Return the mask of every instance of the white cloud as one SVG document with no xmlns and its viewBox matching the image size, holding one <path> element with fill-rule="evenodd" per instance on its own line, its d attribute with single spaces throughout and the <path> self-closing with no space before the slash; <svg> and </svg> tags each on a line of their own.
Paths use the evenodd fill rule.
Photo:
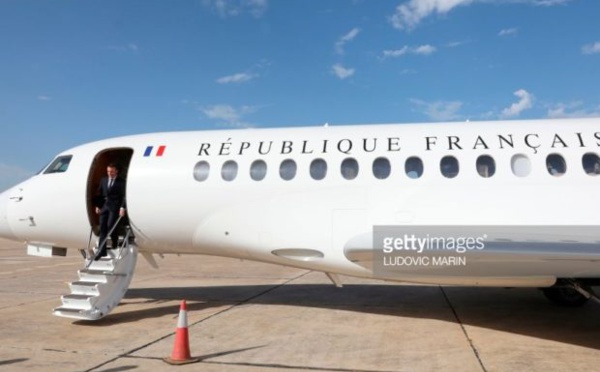
<svg viewBox="0 0 600 372">
<path fill-rule="evenodd" d="M 268 0 L 203 0 L 204 6 L 212 8 L 220 16 L 224 18 L 242 15 L 246 12 L 257 18 L 262 17 L 268 8 Z"/>
<path fill-rule="evenodd" d="M 534 5 L 541 6 L 549 6 L 562 5 L 575 0 L 522 0 L 520 1 L 515 1 L 517 2 L 521 2 L 530 3 Z"/>
<path fill-rule="evenodd" d="M 421 100 L 415 99 L 411 99 L 410 102 L 417 106 L 423 114 L 427 115 L 431 119 L 437 121 L 447 121 L 460 119 L 462 117 L 457 113 L 462 108 L 463 103 L 459 101 L 444 101 L 426 102 Z"/>
<path fill-rule="evenodd" d="M 436 48 L 430 45 L 423 45 L 414 49 L 413 53 L 420 55 L 429 55 L 435 52 L 436 50 Z"/>
<path fill-rule="evenodd" d="M 458 6 L 471 4 L 474 0 L 411 0 L 398 6 L 395 13 L 389 18 L 394 28 L 405 30 L 412 30 L 425 18 L 434 13 L 444 15 L 454 8 Z"/>
<path fill-rule="evenodd" d="M 257 106 L 243 106 L 236 108 L 230 105 L 224 104 L 215 105 L 200 107 L 199 109 L 208 119 L 220 120 L 228 126 L 235 127 L 251 127 L 251 125 L 244 121 L 243 118 L 248 115 L 257 111 Z"/>
<path fill-rule="evenodd" d="M 582 53 L 585 54 L 593 54 L 600 53 L 600 41 L 592 44 L 588 44 L 583 46 L 582 49 Z"/>
<path fill-rule="evenodd" d="M 468 41 L 454 41 L 445 45 L 446 47 L 451 48 L 458 47 L 466 44 L 470 42 Z"/>
<path fill-rule="evenodd" d="M 518 29 L 516 28 L 509 28 L 507 29 L 502 29 L 498 34 L 498 36 L 513 36 L 517 34 L 518 33 Z"/>
<path fill-rule="evenodd" d="M 507 118 L 519 116 L 522 112 L 533 107 L 533 102 L 534 98 L 532 94 L 523 89 L 516 90 L 513 94 L 519 98 L 518 102 L 514 103 L 509 107 L 502 110 L 501 117 L 503 118 Z"/>
<path fill-rule="evenodd" d="M 268 60 L 262 58 L 261 60 L 245 71 L 247 72 L 240 72 L 233 74 L 220 77 L 216 80 L 217 83 L 222 84 L 243 83 L 267 74 L 267 70 L 271 64 Z"/>
<path fill-rule="evenodd" d="M 402 48 L 394 50 L 383 50 L 383 58 L 396 58 L 408 54 L 425 55 L 429 55 L 435 52 L 437 48 L 433 46 L 426 44 L 428 45 L 423 45 L 415 47 L 403 46 Z"/>
<path fill-rule="evenodd" d="M 511 3 L 524 4 L 536 6 L 553 6 L 566 4 L 575 0 L 408 0 L 397 6 L 396 11 L 389 19 L 393 27 L 397 29 L 410 31 L 416 27 L 424 19 L 434 14 L 445 15 L 455 8 L 461 6 L 467 6 L 476 3 L 511 4 Z"/>
<path fill-rule="evenodd" d="M 579 101 L 567 103 L 560 103 L 553 105 L 548 108 L 547 114 L 549 118 L 570 118 L 593 117 L 600 117 L 600 106 L 590 109 L 585 108 L 583 102 Z"/>
<path fill-rule="evenodd" d="M 346 68 L 341 65 L 339 63 L 332 66 L 332 73 L 342 80 L 354 75 L 355 71 L 355 69 L 351 68 Z"/>
<path fill-rule="evenodd" d="M 11 165 L 0 163 L 0 192 L 5 190 L 19 183 L 34 175 L 34 172 L 23 168 L 19 166 Z"/>
<path fill-rule="evenodd" d="M 50 101 L 52 98 L 48 96 L 44 95 L 41 95 L 37 96 L 37 98 L 39 101 Z"/>
<path fill-rule="evenodd" d="M 248 73 L 237 73 L 235 74 L 221 77 L 216 80 L 217 83 L 221 84 L 238 83 L 242 83 L 250 80 L 256 77 L 257 77 L 257 75 Z"/>
<path fill-rule="evenodd" d="M 247 5 L 250 9 L 250 12 L 254 17 L 258 18 L 262 16 L 266 10 L 268 6 L 268 0 L 247 0 Z"/>
<path fill-rule="evenodd" d="M 383 53 L 383 58 L 394 57 L 399 57 L 404 55 L 408 53 L 409 49 L 409 47 L 407 46 L 402 47 L 404 48 L 393 50 L 384 50 Z"/>
<path fill-rule="evenodd" d="M 334 47 L 337 54 L 344 54 L 344 45 L 350 41 L 351 41 L 360 33 L 360 29 L 358 28 L 353 28 L 353 29 L 343 36 L 336 42 Z"/>
</svg>

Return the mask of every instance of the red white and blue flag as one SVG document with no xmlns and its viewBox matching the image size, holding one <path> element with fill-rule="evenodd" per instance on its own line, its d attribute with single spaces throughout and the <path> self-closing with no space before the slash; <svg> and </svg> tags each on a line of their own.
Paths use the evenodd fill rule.
<svg viewBox="0 0 600 372">
<path fill-rule="evenodd" d="M 164 154 L 166 147 L 165 145 L 161 145 L 156 148 L 156 151 L 154 151 L 155 146 L 147 146 L 147 147 L 144 153 L 144 157 L 156 156 L 157 157 L 162 157 Z"/>
</svg>

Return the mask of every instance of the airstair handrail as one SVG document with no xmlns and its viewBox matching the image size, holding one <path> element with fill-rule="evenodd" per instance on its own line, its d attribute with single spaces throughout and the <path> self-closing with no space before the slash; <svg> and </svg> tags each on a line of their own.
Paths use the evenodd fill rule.
<svg viewBox="0 0 600 372">
<path fill-rule="evenodd" d="M 110 230 L 105 238 L 98 247 L 103 247 L 111 236 L 113 232 L 119 223 L 122 218 L 122 217 L 120 214 L 117 220 Z M 98 250 L 93 256 L 90 260 L 90 261 L 86 263 L 86 270 L 90 266 L 93 261 L 100 255 L 102 249 L 98 249 Z"/>
<path fill-rule="evenodd" d="M 121 246 L 120 247 L 119 254 L 116 259 L 117 261 L 121 260 L 124 256 L 123 252 L 125 251 L 125 255 L 126 255 L 130 252 L 127 248 L 129 247 L 129 239 L 131 235 L 132 231 L 129 227 L 126 227 L 126 233 Z"/>
<path fill-rule="evenodd" d="M 87 246 L 86 251 L 86 256 L 83 258 L 90 256 L 90 247 L 92 239 L 93 233 L 93 227 L 94 226 L 90 227 L 90 232 Z"/>
</svg>

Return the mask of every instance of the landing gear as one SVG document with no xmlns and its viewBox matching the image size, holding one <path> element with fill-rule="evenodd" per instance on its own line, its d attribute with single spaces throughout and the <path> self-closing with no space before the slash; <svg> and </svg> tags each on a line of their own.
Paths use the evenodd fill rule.
<svg viewBox="0 0 600 372">
<path fill-rule="evenodd" d="M 578 307 L 584 305 L 590 298 L 600 303 L 600 300 L 593 291 L 591 287 L 588 285 L 572 279 L 560 279 L 554 286 L 546 288 L 542 288 L 544 295 L 552 302 L 561 306 L 568 307 Z"/>
</svg>

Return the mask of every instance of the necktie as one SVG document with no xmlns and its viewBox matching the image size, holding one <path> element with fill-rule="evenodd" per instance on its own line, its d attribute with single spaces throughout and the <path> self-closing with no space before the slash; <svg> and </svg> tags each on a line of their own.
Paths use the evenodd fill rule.
<svg viewBox="0 0 600 372">
<path fill-rule="evenodd" d="M 110 178 L 109 180 L 108 187 L 109 191 L 111 189 L 113 185 L 114 179 Z"/>
</svg>

